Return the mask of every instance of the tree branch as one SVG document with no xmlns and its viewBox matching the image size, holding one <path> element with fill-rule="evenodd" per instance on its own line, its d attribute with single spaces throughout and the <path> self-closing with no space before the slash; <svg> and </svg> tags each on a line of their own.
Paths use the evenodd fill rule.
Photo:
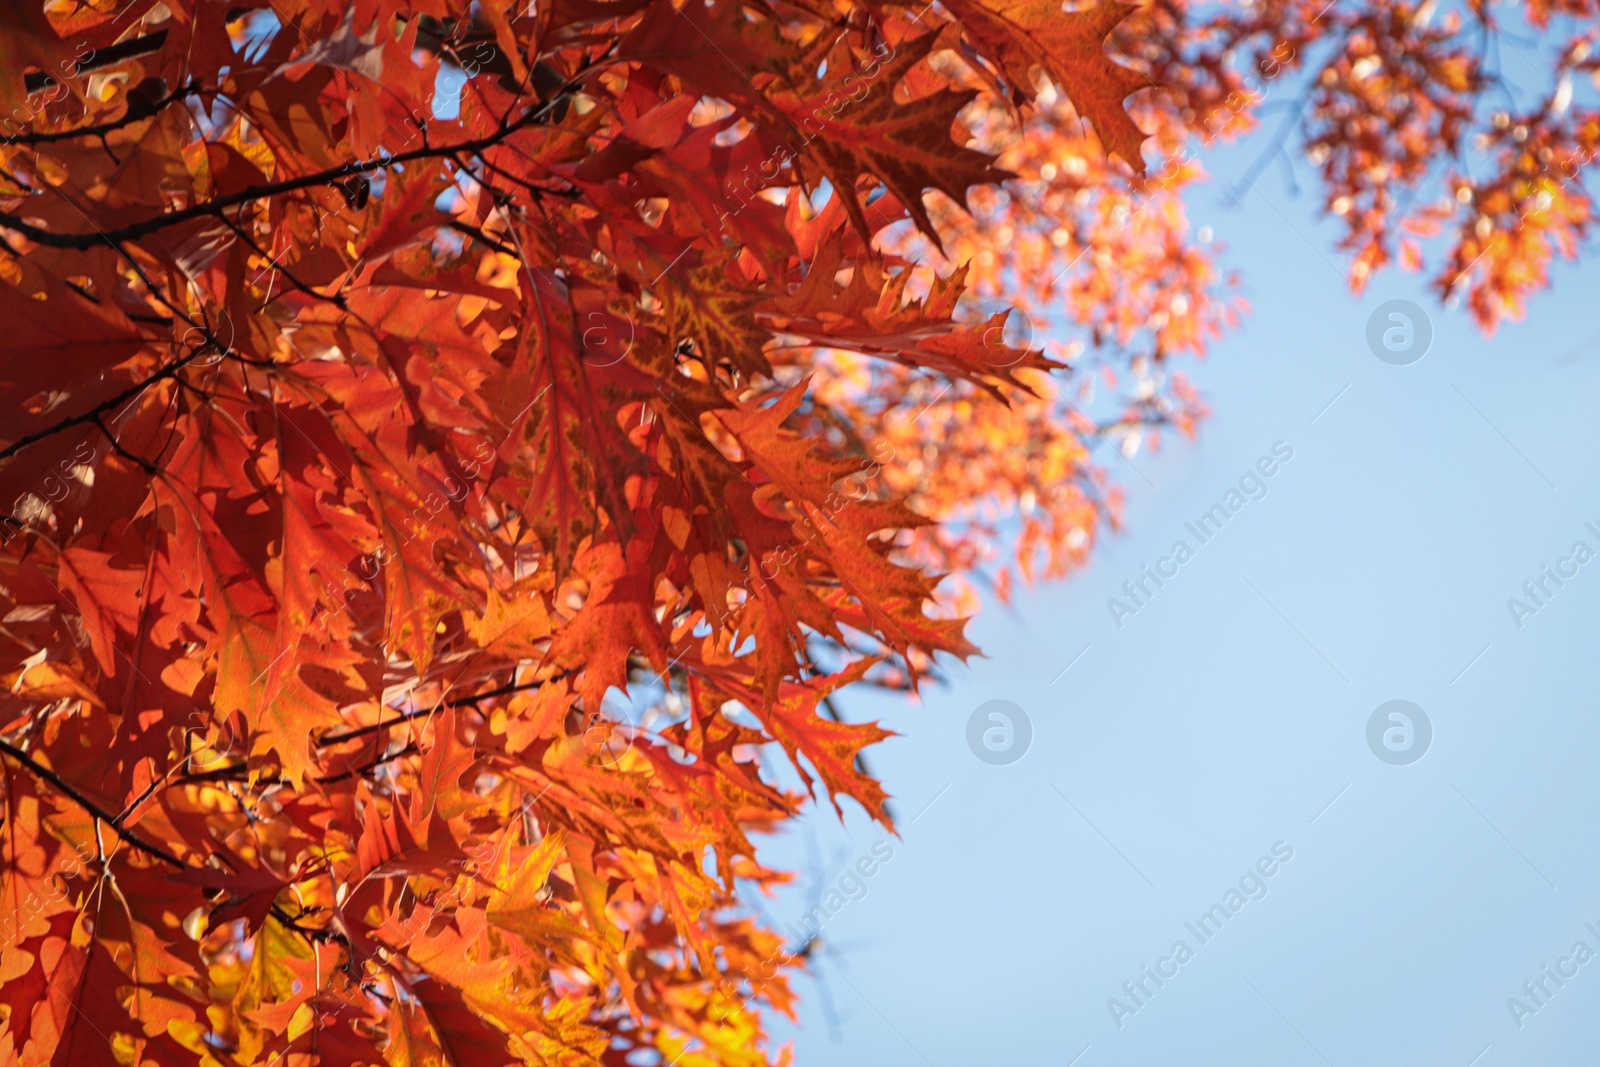
<svg viewBox="0 0 1600 1067">
<path fill-rule="evenodd" d="M 317 741 L 317 748 L 327 747 L 368 735 L 412 720 L 433 714 L 440 707 L 474 706 L 480 701 L 521 691 L 535 689 L 564 677 L 568 672 L 561 672 L 549 678 L 528 683 L 510 684 L 467 697 L 456 698 L 428 708 L 415 710 L 398 716 L 336 734 L 326 735 Z"/>
<path fill-rule="evenodd" d="M 83 424 L 99 424 L 101 416 L 140 394 L 150 386 L 162 380 L 174 377 L 178 371 L 202 356 L 210 354 L 208 346 L 201 346 L 188 356 L 167 365 L 149 377 L 82 414 L 69 417 L 47 428 L 24 436 L 11 444 L 0 449 L 0 461 L 8 459 L 29 445 L 59 433 L 73 426 Z"/>
<path fill-rule="evenodd" d="M 110 826 L 122 840 L 137 849 L 177 867 L 188 867 L 179 858 L 118 824 L 117 817 L 106 811 L 49 768 L 37 762 L 25 752 L 6 742 L 0 740 L 0 752 L 10 755 L 36 776 L 52 785 L 58 792 L 74 802 L 98 820 Z"/>
<path fill-rule="evenodd" d="M 446 224 L 446 228 L 471 237 L 502 254 L 514 258 L 518 258 L 517 250 L 495 239 L 480 228 L 456 220 L 452 220 Z"/>
<path fill-rule="evenodd" d="M 199 94 L 203 91 L 197 82 L 192 83 L 154 102 L 136 102 L 130 101 L 122 117 L 102 123 L 61 131 L 0 136 L 0 144 L 13 145 L 37 145 L 53 143 L 88 136 L 104 136 L 134 123 L 151 117 L 174 102 Z"/>
<path fill-rule="evenodd" d="M 335 774 L 313 778 L 312 780 L 319 784 L 326 784 L 361 776 L 388 762 L 410 755 L 416 754 L 421 750 L 413 743 L 407 743 L 404 747 L 391 754 L 377 758 L 357 767 Z"/>
<path fill-rule="evenodd" d="M 462 153 L 475 155 L 504 141 L 516 132 L 540 124 L 561 97 L 557 97 L 532 109 L 520 119 L 489 135 L 455 144 L 436 147 L 425 146 L 405 152 L 350 163 L 292 179 L 248 187 L 238 192 L 118 228 L 87 233 L 60 234 L 39 228 L 8 212 L 0 212 L 0 225 L 12 230 L 43 246 L 71 250 L 85 250 L 103 244 L 115 246 L 124 241 L 135 240 L 168 227 L 206 216 L 220 216 L 228 208 L 385 169 L 391 166 L 416 161 L 452 157 Z"/>
<path fill-rule="evenodd" d="M 158 52 L 163 47 L 168 36 L 168 30 L 164 28 L 153 32 L 90 51 L 87 55 L 76 61 L 72 73 L 74 77 L 115 64 L 124 60 Z M 23 80 L 26 92 L 30 94 L 40 92 L 55 82 L 55 78 L 47 71 L 25 73 Z"/>
</svg>

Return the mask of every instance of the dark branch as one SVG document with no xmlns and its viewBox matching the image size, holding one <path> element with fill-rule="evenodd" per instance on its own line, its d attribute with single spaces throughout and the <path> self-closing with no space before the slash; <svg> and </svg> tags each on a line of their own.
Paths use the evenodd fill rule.
<svg viewBox="0 0 1600 1067">
<path fill-rule="evenodd" d="M 166 28 L 154 32 L 93 50 L 74 64 L 73 77 L 118 63 L 124 60 L 154 53 L 162 48 L 168 35 Z M 56 79 L 47 72 L 32 72 L 24 75 L 24 86 L 27 93 L 32 94 L 40 92 L 54 83 Z"/>
<path fill-rule="evenodd" d="M 365 736 L 419 718 L 433 714 L 441 707 L 475 706 L 480 701 L 521 691 L 535 689 L 564 677 L 566 671 L 542 680 L 518 684 L 511 684 L 470 696 L 451 699 L 425 709 L 419 709 L 385 720 L 339 733 L 325 736 L 318 740 L 317 747 L 327 747 Z"/>
<path fill-rule="evenodd" d="M 335 774 L 313 778 L 319 784 L 326 784 L 362 776 L 384 764 L 417 753 L 421 750 L 413 743 L 407 743 L 405 746 L 391 754 L 377 758 L 357 767 Z"/>
<path fill-rule="evenodd" d="M 101 417 L 144 391 L 161 380 L 174 377 L 184 367 L 205 355 L 212 354 L 209 346 L 201 346 L 189 355 L 164 367 L 149 377 L 84 413 L 70 417 L 42 430 L 24 436 L 11 444 L 0 449 L 0 461 L 8 459 L 29 445 L 59 433 L 75 425 L 90 424 L 100 425 Z"/>
<path fill-rule="evenodd" d="M 17 145 L 36 145 L 53 143 L 86 136 L 97 136 L 103 139 L 105 135 L 142 120 L 150 118 L 172 103 L 203 92 L 197 83 L 190 84 L 154 102 L 130 101 L 122 117 L 102 123 L 61 131 L 0 136 L 0 144 Z"/>
<path fill-rule="evenodd" d="M 248 187 L 236 193 L 167 213 L 119 228 L 88 233 L 59 234 L 39 228 L 10 213 L 0 211 L 0 224 L 41 245 L 61 249 L 84 250 L 103 244 L 118 246 L 121 242 L 135 240 L 168 227 L 206 216 L 221 216 L 227 209 L 282 194 L 320 186 L 385 169 L 391 166 L 416 161 L 455 157 L 460 154 L 475 155 L 504 141 L 516 132 L 543 123 L 555 100 L 532 109 L 520 119 L 489 135 L 455 144 L 436 147 L 425 146 L 408 151 L 350 163 L 292 179 Z"/>
<path fill-rule="evenodd" d="M 517 250 L 497 240 L 479 228 L 456 220 L 447 223 L 447 228 L 470 237 L 503 254 L 514 258 L 518 258 Z"/>
<path fill-rule="evenodd" d="M 0 741 L 0 752 L 10 755 L 35 775 L 50 784 L 58 791 L 100 821 L 110 826 L 120 838 L 131 846 L 177 867 L 187 866 L 180 859 L 156 845 L 146 841 L 140 836 L 120 825 L 116 817 L 102 808 L 53 771 L 36 761 L 25 752 L 4 741 Z"/>
</svg>

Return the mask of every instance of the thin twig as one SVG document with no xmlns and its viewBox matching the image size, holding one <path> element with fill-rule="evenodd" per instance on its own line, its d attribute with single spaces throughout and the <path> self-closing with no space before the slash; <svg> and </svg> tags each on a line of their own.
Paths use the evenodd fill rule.
<svg viewBox="0 0 1600 1067">
<path fill-rule="evenodd" d="M 118 245 L 124 241 L 134 240 L 174 225 L 209 216 L 219 216 L 227 209 L 286 193 L 319 186 L 415 161 L 450 158 L 463 154 L 478 155 L 485 149 L 494 147 L 515 133 L 532 126 L 541 125 L 553 107 L 553 100 L 534 108 L 519 120 L 486 136 L 439 147 L 425 146 L 408 151 L 353 162 L 286 180 L 247 187 L 235 193 L 149 218 L 113 230 L 98 230 L 93 233 L 57 233 L 37 227 L 10 213 L 0 211 L 0 224 L 43 246 L 65 249 L 85 250 L 104 244 Z M 591 66 L 567 81 L 569 88 L 593 70 Z"/>
<path fill-rule="evenodd" d="M 475 706 L 480 701 L 521 691 L 536 689 L 564 677 L 569 672 L 561 672 L 547 679 L 517 684 L 511 684 L 470 696 L 451 699 L 424 709 L 419 709 L 377 722 L 320 738 L 316 743 L 319 748 L 332 746 L 435 713 L 439 707 Z"/>
<path fill-rule="evenodd" d="M 118 824 L 117 817 L 106 811 L 49 768 L 39 763 L 22 750 L 4 741 L 0 741 L 0 751 L 11 756 L 38 777 L 49 783 L 58 791 L 100 821 L 110 825 L 120 838 L 131 846 L 177 867 L 187 867 L 185 863 L 177 857 Z"/>
<path fill-rule="evenodd" d="M 142 120 L 153 118 L 163 109 L 173 103 L 206 92 L 199 84 L 191 81 L 188 85 L 145 107 L 137 109 L 130 104 L 122 117 L 102 123 L 61 131 L 0 136 L 0 144 L 13 145 L 37 145 L 53 143 L 88 136 L 100 137 L 103 143 L 105 135 Z"/>
</svg>

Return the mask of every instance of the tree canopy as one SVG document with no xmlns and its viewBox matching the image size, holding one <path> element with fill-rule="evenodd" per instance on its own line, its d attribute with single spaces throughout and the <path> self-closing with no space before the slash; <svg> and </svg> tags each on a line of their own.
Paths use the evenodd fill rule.
<svg viewBox="0 0 1600 1067">
<path fill-rule="evenodd" d="M 1581 174 L 1600 145 L 1592 0 L 1454 7 L 1389 0 L 1064 6 L 1041 0 L 545 0 L 454 4 L 439 0 L 23 0 L 0 9 L 0 676 L 0 1061 L 23 1064 L 755 1065 L 782 1062 L 762 1018 L 792 1009 L 793 947 L 740 906 L 739 887 L 781 884 L 754 845 L 813 800 L 851 801 L 892 830 L 886 792 L 861 757 L 887 730 L 842 719 L 832 697 L 848 684 L 910 689 L 972 648 L 963 630 L 981 587 L 1069 573 L 1118 522 L 1120 495 L 1094 449 L 1194 431 L 1207 407 L 1173 362 L 1201 355 L 1244 308 L 1209 236 L 1191 231 L 1182 204 L 1205 144 L 1279 122 L 1274 142 L 1308 163 L 1358 290 L 1390 263 L 1425 272 L 1487 329 L 1521 313 L 1557 255 L 1574 256 L 1592 215 Z M 1519 87 L 1497 65 L 1509 49 L 1530 64 Z M 786 759 L 804 792 L 782 787 L 769 759 Z"/>
</svg>

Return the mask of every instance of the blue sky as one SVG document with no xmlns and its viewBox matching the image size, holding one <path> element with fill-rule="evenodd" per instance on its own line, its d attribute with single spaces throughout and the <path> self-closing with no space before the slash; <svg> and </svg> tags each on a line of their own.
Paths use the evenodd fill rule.
<svg viewBox="0 0 1600 1067">
<path fill-rule="evenodd" d="M 1431 1064 L 1480 1067 L 1587 1065 L 1600 1041 L 1600 957 L 1579 964 L 1574 943 L 1599 951 L 1600 852 L 1593 848 L 1600 735 L 1595 709 L 1600 558 L 1577 566 L 1574 541 L 1600 552 L 1594 415 L 1600 377 L 1595 268 L 1563 266 L 1524 322 L 1484 339 L 1460 309 L 1442 309 L 1414 276 L 1386 272 L 1360 300 L 1348 293 L 1329 227 L 1269 169 L 1236 208 L 1221 201 L 1259 144 L 1207 158 L 1219 178 L 1190 196 L 1192 217 L 1226 241 L 1254 311 L 1192 374 L 1216 411 L 1197 441 L 1108 461 L 1128 491 L 1127 528 L 1071 581 L 1022 591 L 1010 608 L 989 603 L 969 632 L 987 653 L 912 704 L 895 697 L 846 692 L 847 718 L 877 718 L 904 735 L 874 749 L 873 768 L 895 794 L 903 838 L 826 927 L 819 972 L 841 1020 L 833 1033 L 817 982 L 802 977 L 800 1026 L 777 1028 L 802 1067 L 871 1065 L 1271 1063 L 1277 1066 Z M 852 809 L 843 827 L 826 809 L 762 851 L 767 862 L 801 871 L 800 884 L 766 909 L 777 922 L 799 922 L 820 885 L 811 840 L 831 885 L 882 836 Z M 1434 336 L 1426 357 L 1405 367 L 1379 361 L 1366 343 L 1369 316 L 1388 299 L 1410 299 L 1427 310 Z M 967 748 L 967 718 L 989 700 L 1014 701 L 1032 722 L 1030 750 L 1013 765 L 989 766 Z M 1398 698 L 1424 709 L 1434 736 L 1420 761 L 1392 766 L 1368 748 L 1367 723 L 1379 705 Z M 1203 547 L 1186 529 L 1280 441 L 1294 453 Z M 1293 853 L 1206 944 L 1187 929 L 1278 844 Z M 1182 538 L 1197 550 L 1119 629 L 1106 602 Z M 1518 628 L 1506 602 L 1564 558 L 1579 570 Z M 1133 1000 L 1123 991 L 1148 965 L 1178 972 Z M 1578 970 L 1558 988 L 1540 968 Z M 1179 939 L 1193 952 L 1180 966 L 1170 954 Z M 1512 1016 L 1509 997 L 1539 1010 Z"/>
</svg>

